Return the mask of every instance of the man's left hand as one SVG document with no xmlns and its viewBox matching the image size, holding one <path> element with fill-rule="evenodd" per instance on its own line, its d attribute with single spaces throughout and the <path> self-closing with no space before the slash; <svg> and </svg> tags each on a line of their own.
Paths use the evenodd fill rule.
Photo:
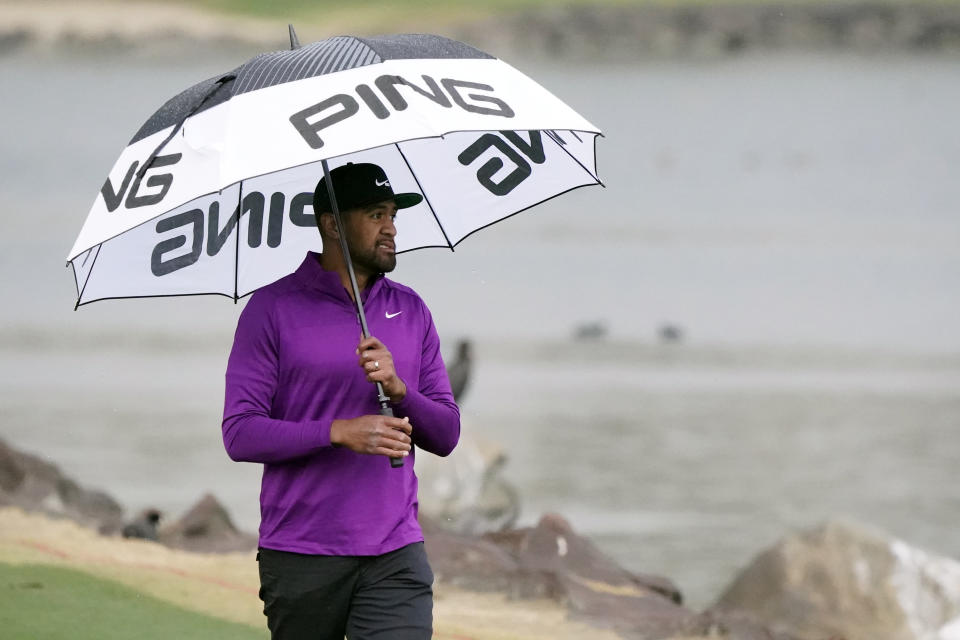
<svg viewBox="0 0 960 640">
<path fill-rule="evenodd" d="M 386 395 L 395 403 L 399 402 L 405 397 L 407 388 L 403 380 L 397 375 L 391 353 L 383 343 L 376 337 L 372 336 L 361 341 L 358 347 L 359 363 L 363 369 L 369 382 L 380 382 Z"/>
</svg>

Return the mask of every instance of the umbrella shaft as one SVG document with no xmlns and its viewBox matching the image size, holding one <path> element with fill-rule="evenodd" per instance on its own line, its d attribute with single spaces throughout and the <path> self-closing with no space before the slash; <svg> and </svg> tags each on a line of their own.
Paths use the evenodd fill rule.
<svg viewBox="0 0 960 640">
<path fill-rule="evenodd" d="M 370 337 L 369 331 L 362 303 L 358 284 L 353 266 L 338 204 L 328 164 L 325 158 L 322 163 L 325 181 L 328 186 L 328 191 L 332 209 L 338 233 L 340 246 L 348 275 L 364 338 Z"/>
<path fill-rule="evenodd" d="M 359 288 L 351 258 L 331 176 L 327 161 L 325 159 L 321 162 L 333 212 L 337 228 L 341 250 L 348 274 L 355 304 L 357 308 L 358 316 L 361 325 L 362 333 L 364 339 L 370 336 Z M 378 396 L 378 401 L 382 410 L 390 409 L 389 399 L 385 394 L 381 383 L 377 381 L 376 385 Z"/>
</svg>

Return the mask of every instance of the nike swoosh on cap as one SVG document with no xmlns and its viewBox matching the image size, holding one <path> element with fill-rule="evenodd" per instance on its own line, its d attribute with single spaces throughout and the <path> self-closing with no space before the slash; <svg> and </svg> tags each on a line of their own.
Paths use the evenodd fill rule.
<svg viewBox="0 0 960 640">
<path fill-rule="evenodd" d="M 388 312 L 384 312 L 387 319 L 390 319 L 395 317 L 401 314 L 403 312 L 401 311 L 392 314 Z"/>
</svg>

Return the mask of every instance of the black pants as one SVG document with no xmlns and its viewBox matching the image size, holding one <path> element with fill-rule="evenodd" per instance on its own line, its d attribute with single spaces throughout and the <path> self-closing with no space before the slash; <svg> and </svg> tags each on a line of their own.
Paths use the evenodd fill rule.
<svg viewBox="0 0 960 640">
<path fill-rule="evenodd" d="M 343 640 L 345 635 L 350 640 L 429 640 L 432 635 L 433 576 L 421 541 L 380 556 L 317 556 L 262 549 L 258 555 L 261 586 L 260 595 L 273 640 Z"/>
</svg>

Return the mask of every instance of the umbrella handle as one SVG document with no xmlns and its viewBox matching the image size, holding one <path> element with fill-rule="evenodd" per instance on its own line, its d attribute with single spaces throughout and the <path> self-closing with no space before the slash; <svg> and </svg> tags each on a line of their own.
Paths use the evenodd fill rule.
<svg viewBox="0 0 960 640">
<path fill-rule="evenodd" d="M 381 402 L 380 414 L 384 416 L 394 417 L 394 413 L 392 409 L 387 402 Z M 390 457 L 390 464 L 392 468 L 398 468 L 403 466 L 403 458 L 396 458 Z"/>
</svg>

